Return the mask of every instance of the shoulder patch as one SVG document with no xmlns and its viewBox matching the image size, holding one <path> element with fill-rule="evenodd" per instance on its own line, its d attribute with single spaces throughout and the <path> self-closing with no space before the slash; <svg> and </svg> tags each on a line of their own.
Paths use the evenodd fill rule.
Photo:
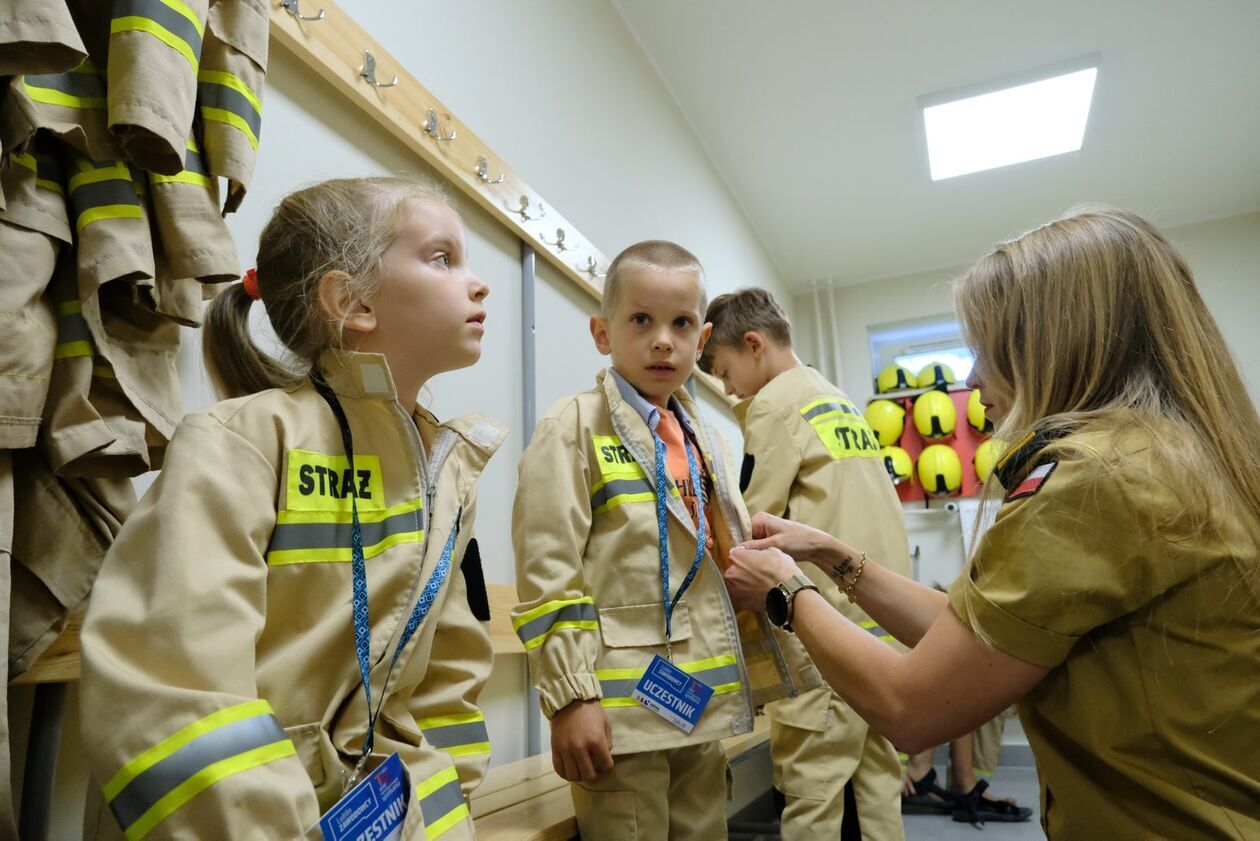
<svg viewBox="0 0 1260 841">
<path fill-rule="evenodd" d="M 1048 480 L 1057 467 L 1058 461 L 1049 461 L 1035 467 L 1023 480 L 1020 484 L 1009 492 L 1005 498 L 1004 502 L 1008 502 L 1029 497 L 1036 495 Z"/>
<path fill-rule="evenodd" d="M 745 493 L 749 486 L 753 475 L 755 464 L 755 459 L 754 455 L 750 453 L 746 453 L 743 458 L 741 469 L 739 484 L 740 492 Z"/>
<path fill-rule="evenodd" d="M 470 610 L 475 618 L 481 621 L 489 621 L 491 616 L 478 542 L 475 537 L 468 541 L 460 567 L 465 580 L 467 600 Z"/>
</svg>

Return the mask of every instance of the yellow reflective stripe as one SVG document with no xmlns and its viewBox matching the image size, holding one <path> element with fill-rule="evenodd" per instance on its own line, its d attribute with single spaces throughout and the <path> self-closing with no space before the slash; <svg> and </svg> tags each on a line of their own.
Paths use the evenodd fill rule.
<svg viewBox="0 0 1260 841">
<path fill-rule="evenodd" d="M 83 357 L 89 357 L 94 355 L 95 351 L 91 342 L 84 340 L 78 340 L 55 345 L 54 359 L 59 359 Z"/>
<path fill-rule="evenodd" d="M 600 702 L 602 707 L 608 708 L 625 707 L 632 707 L 641 706 L 637 701 L 629 697 L 616 697 L 612 698 L 603 698 Z"/>
<path fill-rule="evenodd" d="M 592 513 L 595 514 L 605 513 L 625 503 L 644 502 L 649 502 L 655 500 L 655 493 L 626 494 L 614 497 L 607 502 L 595 509 Z"/>
<path fill-rule="evenodd" d="M 69 186 L 72 192 L 85 185 L 113 180 L 133 181 L 130 169 L 125 164 L 115 164 L 107 166 L 95 167 L 80 160 L 80 172 L 72 175 L 69 181 Z"/>
<path fill-rule="evenodd" d="M 696 661 L 673 664 L 678 668 L 687 673 L 694 673 L 724 666 L 734 665 L 738 662 L 735 655 L 727 654 Z M 646 666 L 636 668 L 604 669 L 596 670 L 595 674 L 598 680 L 620 680 L 636 678 L 646 673 Z"/>
<path fill-rule="evenodd" d="M 349 506 L 349 498 L 345 498 L 346 506 L 345 511 L 329 510 L 323 511 L 286 509 L 277 515 L 277 524 L 310 523 L 334 523 L 338 524 L 351 523 L 353 519 L 353 513 Z M 401 514 L 409 513 L 423 509 L 423 499 L 416 499 L 383 509 L 365 510 L 360 499 L 359 521 L 363 523 L 382 521 Z M 356 455 L 356 462 L 360 459 Z"/>
<path fill-rule="evenodd" d="M 729 654 L 727 655 L 721 655 L 703 660 L 678 664 L 679 668 L 686 672 L 691 673 L 702 671 L 727 665 L 733 665 L 737 663 L 737 658 L 733 655 Z"/>
<path fill-rule="evenodd" d="M 140 207 L 132 205 L 106 205 L 87 210 L 80 214 L 76 223 L 76 229 L 80 234 L 86 226 L 98 221 L 113 219 L 143 219 L 143 212 Z"/>
<path fill-rule="evenodd" d="M 422 729 L 464 724 L 485 721 L 484 712 L 473 712 L 418 719 L 416 723 Z"/>
<path fill-rule="evenodd" d="M 467 804 L 463 803 L 441 818 L 433 823 L 425 826 L 425 834 L 430 839 L 437 839 L 470 815 Z"/>
<path fill-rule="evenodd" d="M 92 109 L 105 109 L 108 101 L 103 97 L 80 97 L 55 89 L 34 86 L 23 80 L 23 86 L 28 96 L 34 101 L 44 104 L 73 108 Z"/>
<path fill-rule="evenodd" d="M 430 777 L 426 780 L 417 785 L 416 791 L 417 799 L 422 799 L 436 791 L 444 785 L 451 782 L 458 780 L 458 775 L 456 767 L 452 766 L 438 772 Z"/>
<path fill-rule="evenodd" d="M 136 16 L 125 16 L 112 19 L 110 31 L 112 35 L 129 31 L 142 31 L 154 36 L 165 44 L 183 55 L 190 65 L 194 74 L 197 72 L 199 61 L 191 46 L 182 38 L 168 30 L 152 19 Z M 170 0 L 160 0 L 170 6 Z"/>
<path fill-rule="evenodd" d="M 275 714 L 267 700 L 256 700 L 222 709 L 188 725 L 142 753 L 122 767 L 104 787 L 103 791 L 106 801 L 110 801 L 137 776 L 199 737 L 211 731 L 232 723 L 261 715 Z"/>
<path fill-rule="evenodd" d="M 586 604 L 594 604 L 593 598 L 588 596 L 572 599 L 555 600 L 543 603 L 512 619 L 514 629 L 518 629 L 523 625 L 535 619 L 569 605 Z"/>
<path fill-rule="evenodd" d="M 105 379 L 117 379 L 116 373 L 112 367 L 104 365 L 97 365 L 92 368 L 92 375 L 98 377 Z"/>
<path fill-rule="evenodd" d="M 261 99 L 238 77 L 228 72 L 202 69 L 198 74 L 198 81 L 221 85 L 236 91 L 246 98 L 257 112 L 261 113 L 262 109 Z"/>
<path fill-rule="evenodd" d="M 206 106 L 200 108 L 203 119 L 228 125 L 242 132 L 250 143 L 255 152 L 258 148 L 259 142 L 257 137 L 252 129 L 245 120 L 238 115 L 228 110 Z"/>
<path fill-rule="evenodd" d="M 459 757 L 475 755 L 483 755 L 491 753 L 491 742 L 482 742 L 448 748 L 441 748 L 444 752 L 453 757 Z"/>
<path fill-rule="evenodd" d="M 59 316 L 82 313 L 82 306 L 81 301 L 75 300 L 60 303 L 56 307 L 56 314 Z"/>
<path fill-rule="evenodd" d="M 29 170 L 34 173 L 38 172 L 37 162 L 33 154 L 26 152 L 14 152 L 9 157 L 10 161 Z"/>
<path fill-rule="evenodd" d="M 287 565 L 315 562 L 350 562 L 352 558 L 352 547 L 331 547 L 323 549 L 300 549 L 271 551 L 267 553 L 267 563 L 272 566 Z M 363 548 L 364 559 L 371 559 L 398 545 L 425 542 L 425 530 L 420 530 L 394 534 L 377 543 Z"/>
<path fill-rule="evenodd" d="M 586 620 L 576 620 L 572 621 L 559 621 L 552 625 L 548 632 L 522 644 L 527 651 L 532 650 L 543 644 L 550 635 L 556 631 L 567 629 L 588 630 L 594 631 L 599 630 L 599 626 L 598 621 Z"/>
<path fill-rule="evenodd" d="M 184 183 L 197 185 L 208 189 L 211 188 L 211 179 L 204 175 L 186 170 L 176 175 L 170 176 L 154 173 L 150 173 L 151 180 L 155 183 Z"/>
<path fill-rule="evenodd" d="M 296 756 L 296 748 L 288 738 L 212 764 L 203 769 L 166 795 L 138 820 L 126 829 L 125 837 L 129 841 L 136 841 L 143 838 L 164 820 L 198 794 L 216 783 L 236 774 L 284 757 Z"/>
<path fill-rule="evenodd" d="M 741 682 L 733 682 L 712 687 L 714 695 L 723 695 L 739 691 L 741 688 Z"/>
</svg>

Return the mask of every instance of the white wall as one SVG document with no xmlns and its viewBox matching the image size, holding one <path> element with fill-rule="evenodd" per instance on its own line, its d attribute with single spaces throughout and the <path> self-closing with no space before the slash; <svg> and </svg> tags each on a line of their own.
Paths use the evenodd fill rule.
<svg viewBox="0 0 1260 841">
<path fill-rule="evenodd" d="M 1168 230 L 1164 232 L 1188 260 L 1205 302 L 1216 319 L 1248 382 L 1253 401 L 1260 405 L 1260 373 L 1256 373 L 1260 355 L 1260 333 L 1255 328 L 1255 314 L 1260 312 L 1260 212 Z M 872 394 L 872 370 L 868 328 L 875 325 L 953 312 L 952 282 L 968 268 L 959 266 L 836 289 L 837 315 L 834 325 L 840 336 L 840 384 L 855 400 L 864 400 Z M 801 356 L 811 362 L 830 352 L 830 334 L 823 336 L 824 345 L 820 350 L 813 317 L 813 294 L 799 294 L 794 298 Z"/>
<path fill-rule="evenodd" d="M 401 0 L 344 0 L 343 7 L 523 177 L 609 256 L 641 238 L 670 238 L 693 250 L 706 265 L 711 296 L 750 283 L 783 293 L 786 287 L 683 118 L 609 2 L 462 0 L 458 3 L 418 3 Z M 491 288 L 483 358 L 474 368 L 437 377 L 429 386 L 431 405 L 440 418 L 473 411 L 493 415 L 513 430 L 479 484 L 478 532 L 489 582 L 514 581 L 509 525 L 523 427 L 519 241 L 474 204 L 461 200 L 473 266 Z M 277 199 L 299 185 L 332 177 L 426 171 L 411 152 L 379 130 L 295 61 L 276 50 L 268 78 L 259 165 L 246 203 L 228 222 L 245 265 L 252 265 L 258 234 Z M 590 388 L 605 360 L 594 351 L 586 326 L 595 302 L 540 259 L 536 292 L 538 412 L 565 395 Z M 524 659 L 510 656 L 499 663 L 483 696 L 497 764 L 524 757 L 526 708 Z M 82 799 L 87 785 L 74 702 L 65 722 L 52 838 L 79 838 Z M 180 363 L 186 410 L 205 409 L 214 399 L 199 356 L 199 334 L 189 330 Z M 703 395 L 703 403 L 738 451 L 738 431 L 720 402 Z M 18 689 L 13 700 L 20 711 L 29 705 L 29 690 Z"/>
</svg>

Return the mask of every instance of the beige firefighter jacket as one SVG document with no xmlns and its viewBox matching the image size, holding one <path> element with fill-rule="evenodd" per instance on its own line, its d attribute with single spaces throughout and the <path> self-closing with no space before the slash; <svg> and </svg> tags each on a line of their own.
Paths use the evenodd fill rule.
<svg viewBox="0 0 1260 841">
<path fill-rule="evenodd" d="M 408 769 L 412 788 L 404 838 L 471 838 L 466 797 L 481 781 L 490 755 L 485 723 L 476 701 L 493 664 L 485 592 L 473 531 L 476 479 L 506 433 L 496 422 L 475 415 L 440 424 L 425 411 L 408 414 L 399 406 L 385 361 L 378 355 L 328 351 L 320 364 L 353 429 L 354 475 L 350 474 L 338 423 L 329 407 L 310 384 L 226 401 L 181 422 L 162 473 L 111 549 L 95 586 L 82 633 L 84 736 L 92 772 L 112 812 L 131 837 L 300 838 L 337 799 L 364 742 L 367 713 L 351 621 L 351 494 L 357 495 L 368 581 L 373 704 L 381 704 L 372 766 L 397 750 Z M 446 580 L 426 618 L 391 669 L 396 644 L 454 529 L 457 534 Z"/>
<path fill-rule="evenodd" d="M 799 366 L 774 377 L 757 395 L 734 407 L 744 435 L 745 455 L 741 473 L 741 488 L 750 513 L 763 511 L 819 528 L 845 541 L 888 569 L 907 576 L 911 574 L 902 508 L 879 456 L 879 446 L 862 413 L 845 394 L 810 367 Z M 841 593 L 835 582 L 819 568 L 806 562 L 801 567 L 835 608 L 875 635 L 892 642 L 892 638 Z M 795 701 L 768 709 L 770 715 L 786 724 L 820 731 L 825 729 L 829 696 L 815 692 L 803 711 Z"/>
<path fill-rule="evenodd" d="M 614 754 L 680 747 L 749 731 L 756 705 L 822 684 L 819 675 L 795 637 L 772 630 L 763 616 L 733 611 L 720 571 L 726 564 L 721 552 L 706 553 L 699 572 L 673 612 L 672 662 L 715 689 L 714 697 L 690 737 L 633 700 L 630 695 L 653 655 L 666 653 L 655 494 L 655 459 L 652 435 L 640 407 L 647 403 L 612 371 L 600 373 L 595 389 L 557 403 L 539 423 L 520 464 L 520 480 L 513 513 L 513 536 L 520 603 L 513 612 L 513 624 L 528 653 L 532 677 L 548 717 L 575 700 L 600 699 L 611 722 Z M 750 533 L 747 513 L 734 485 L 722 438 L 701 422 L 696 402 L 682 389 L 672 399 L 672 406 L 699 446 L 712 481 L 715 546 L 738 544 Z M 695 555 L 697 536 L 693 522 L 670 479 L 668 526 L 671 597 L 680 588 Z"/>
</svg>

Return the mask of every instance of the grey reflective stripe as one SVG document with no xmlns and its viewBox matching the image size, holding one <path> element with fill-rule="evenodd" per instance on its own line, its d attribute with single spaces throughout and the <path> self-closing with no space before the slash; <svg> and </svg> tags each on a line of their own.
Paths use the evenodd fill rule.
<svg viewBox="0 0 1260 841">
<path fill-rule="evenodd" d="M 475 721 L 466 723 L 432 727 L 423 729 L 424 738 L 433 746 L 440 749 L 447 749 L 460 746 L 489 742 L 487 727 L 484 721 Z"/>
<path fill-rule="evenodd" d="M 208 171 L 199 152 L 191 149 L 186 150 L 184 166 L 185 171 L 207 176 Z"/>
<path fill-rule="evenodd" d="M 240 92 L 229 87 L 211 82 L 202 81 L 198 83 L 199 106 L 219 108 L 235 114 L 245 121 L 257 138 L 260 134 L 262 118 L 251 102 Z"/>
<path fill-rule="evenodd" d="M 883 637 L 889 635 L 885 629 L 878 625 L 866 628 L 868 632 L 877 637 Z"/>
<path fill-rule="evenodd" d="M 420 802 L 420 809 L 426 826 L 430 825 L 465 803 L 459 779 L 455 779 L 443 785 L 438 789 L 425 797 Z"/>
<path fill-rule="evenodd" d="M 76 216 L 91 208 L 112 205 L 141 205 L 132 182 L 120 178 L 80 185 L 71 191 L 71 204 Z"/>
<path fill-rule="evenodd" d="M 838 411 L 851 415 L 860 416 L 860 414 L 855 408 L 839 403 L 833 402 L 816 406 L 808 411 L 803 416 L 806 421 L 810 421 L 819 416 L 833 412 Z"/>
<path fill-rule="evenodd" d="M 57 325 L 57 343 L 62 344 L 78 341 L 92 342 L 92 338 L 87 323 L 81 313 L 67 313 L 58 316 Z"/>
<path fill-rule="evenodd" d="M 615 497 L 627 494 L 654 493 L 652 486 L 643 478 L 638 479 L 621 479 L 608 482 L 591 496 L 592 511 L 607 503 Z"/>
<path fill-rule="evenodd" d="M 268 551 L 315 549 L 351 547 L 352 538 L 352 523 L 283 523 L 275 525 Z M 374 545 L 393 535 L 419 531 L 421 527 L 419 511 L 410 511 L 376 522 L 361 522 L 362 543 L 365 547 Z"/>
<path fill-rule="evenodd" d="M 739 669 L 737 664 L 730 664 L 698 672 L 688 674 L 711 687 L 715 687 L 740 681 Z M 602 693 L 605 698 L 624 697 L 629 697 L 641 678 L 641 676 L 630 679 L 613 679 L 600 681 Z"/>
<path fill-rule="evenodd" d="M 109 804 L 120 826 L 125 829 L 141 817 L 155 804 L 174 789 L 202 770 L 215 763 L 264 746 L 287 740 L 286 735 L 273 714 L 265 714 L 230 723 L 202 735 L 134 778 Z"/>
<path fill-rule="evenodd" d="M 557 622 L 566 621 L 598 621 L 598 615 L 594 605 L 588 602 L 566 605 L 552 612 L 536 618 L 517 628 L 517 635 L 522 642 L 526 642 L 548 633 Z"/>
<path fill-rule="evenodd" d="M 105 80 L 99 75 L 94 73 L 78 72 L 68 72 L 59 74 L 29 75 L 24 77 L 26 85 L 38 88 L 53 89 L 79 98 L 102 98 L 106 97 Z"/>
<path fill-rule="evenodd" d="M 158 0 L 115 0 L 113 19 L 130 16 L 142 17 L 152 20 L 177 37 L 185 41 L 195 56 L 199 56 L 201 51 L 202 37 L 191 21 Z"/>
</svg>

